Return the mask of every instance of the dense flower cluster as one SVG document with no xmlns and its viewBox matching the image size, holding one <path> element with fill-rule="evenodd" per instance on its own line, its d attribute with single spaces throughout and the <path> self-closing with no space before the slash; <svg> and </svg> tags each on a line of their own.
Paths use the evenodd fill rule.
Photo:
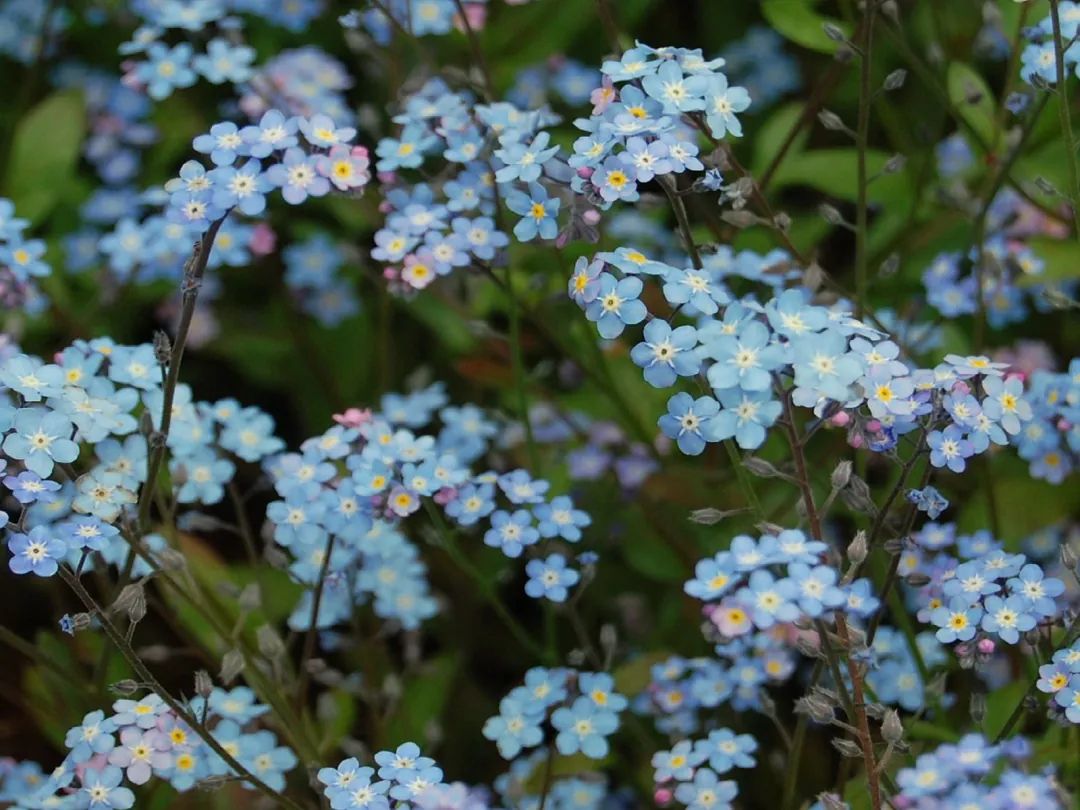
<svg viewBox="0 0 1080 810">
<path fill-rule="evenodd" d="M 33 280 L 49 275 L 52 269 L 44 258 L 46 246 L 42 240 L 26 237 L 25 232 L 29 223 L 16 215 L 14 204 L 8 199 L 0 198 L 0 305 L 14 309 L 29 306 L 32 310 L 35 299 L 41 302 Z"/>
</svg>

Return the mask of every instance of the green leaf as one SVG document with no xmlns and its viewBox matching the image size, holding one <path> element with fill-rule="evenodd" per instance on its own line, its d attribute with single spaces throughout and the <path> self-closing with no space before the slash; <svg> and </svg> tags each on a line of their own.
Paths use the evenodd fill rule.
<svg viewBox="0 0 1080 810">
<path fill-rule="evenodd" d="M 73 179 L 85 130 L 85 107 L 81 93 L 74 90 L 65 90 L 49 96 L 26 114 L 17 126 L 12 144 L 8 171 L 4 183 L 6 194 L 13 200 L 17 214 L 37 223 L 49 214 Z"/>
<path fill-rule="evenodd" d="M 601 759 L 592 759 L 581 753 L 568 756 L 555 755 L 550 765 L 550 779 L 576 776 L 600 771 L 613 761 L 613 756 L 609 755 Z M 548 764 L 546 758 L 538 762 L 523 784 L 524 790 L 529 794 L 539 794 L 543 791 L 545 781 L 548 777 Z"/>
<path fill-rule="evenodd" d="M 1020 678 L 1004 685 L 988 694 L 985 720 L 983 725 L 988 737 L 992 739 L 998 734 L 1028 689 L 1029 683 L 1025 678 Z"/>
<path fill-rule="evenodd" d="M 628 535 L 622 546 L 623 552 L 629 564 L 643 575 L 662 582 L 685 580 L 687 573 L 686 568 L 677 553 L 651 530 L 645 530 Z"/>
<path fill-rule="evenodd" d="M 459 662 L 455 655 L 444 655 L 434 660 L 419 674 L 407 682 L 396 713 L 387 726 L 385 744 L 396 745 L 404 741 L 422 739 L 430 722 L 438 720 L 442 715 L 451 691 L 452 683 L 457 673 Z"/>
<path fill-rule="evenodd" d="M 814 150 L 800 154 L 797 160 L 787 161 L 780 166 L 774 178 L 774 186 L 801 185 L 809 186 L 824 192 L 835 198 L 852 201 L 857 197 L 858 179 L 857 166 L 858 154 L 855 148 L 835 148 Z M 867 192 L 869 201 L 905 207 L 910 199 L 910 181 L 905 171 L 878 177 L 890 156 L 880 151 L 868 150 L 866 158 L 868 181 Z"/>
<path fill-rule="evenodd" d="M 763 0 L 761 11 L 767 22 L 780 34 L 791 41 L 806 48 L 824 53 L 834 53 L 839 45 L 824 33 L 824 25 L 828 23 L 837 27 L 847 36 L 851 35 L 851 28 L 838 20 L 822 15 L 815 10 L 816 0 Z"/>
<path fill-rule="evenodd" d="M 947 73 L 947 87 L 950 100 L 960 116 L 986 143 L 991 144 L 995 141 L 996 128 L 994 96 L 985 81 L 974 69 L 960 62 L 954 62 L 949 65 Z"/>
<path fill-rule="evenodd" d="M 757 132 L 753 138 L 754 150 L 752 165 L 754 175 L 760 175 L 777 154 L 802 115 L 804 107 L 803 102 L 791 102 L 774 111 Z M 809 136 L 809 128 L 805 127 L 796 135 L 785 157 L 790 159 L 801 151 Z"/>
</svg>

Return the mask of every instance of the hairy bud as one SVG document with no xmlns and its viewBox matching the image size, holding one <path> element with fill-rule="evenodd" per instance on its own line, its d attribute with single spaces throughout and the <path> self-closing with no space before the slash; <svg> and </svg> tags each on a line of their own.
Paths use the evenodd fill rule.
<svg viewBox="0 0 1080 810">
<path fill-rule="evenodd" d="M 119 695 L 126 697 L 133 695 L 140 689 L 139 683 L 131 679 L 123 679 L 110 685 L 110 690 Z"/>
<path fill-rule="evenodd" d="M 133 624 L 137 623 L 145 617 L 147 608 L 146 604 L 145 589 L 141 583 L 130 583 L 123 588 L 111 607 L 110 612 L 117 614 L 126 614 Z"/>
<path fill-rule="evenodd" d="M 906 80 L 907 71 L 901 68 L 893 71 L 888 74 L 883 82 L 882 87 L 885 91 L 891 91 L 899 89 L 903 86 Z"/>
<path fill-rule="evenodd" d="M 843 460 L 834 469 L 830 477 L 830 481 L 831 487 L 835 490 L 842 490 L 847 486 L 851 478 L 853 465 L 850 460 Z"/>
<path fill-rule="evenodd" d="M 231 683 L 243 670 L 245 665 L 244 657 L 240 650 L 233 649 L 226 652 L 223 657 L 219 674 L 220 680 L 227 685 Z"/>
<path fill-rule="evenodd" d="M 840 738 L 833 738 L 831 742 L 834 748 L 846 757 L 853 758 L 858 758 L 862 756 L 862 752 L 859 746 L 851 740 Z"/>
<path fill-rule="evenodd" d="M 882 722 L 881 730 L 882 738 L 888 743 L 898 743 L 903 737 L 903 726 L 897 710 L 889 709 L 886 713 Z"/>
<path fill-rule="evenodd" d="M 211 677 L 207 671 L 201 669 L 196 671 L 194 678 L 194 688 L 196 694 L 204 698 L 208 698 L 213 690 L 213 683 Z"/>
<path fill-rule="evenodd" d="M 859 530 L 847 548 L 846 552 L 849 562 L 855 565 L 859 565 L 867 558 L 868 550 L 866 532 Z"/>
</svg>

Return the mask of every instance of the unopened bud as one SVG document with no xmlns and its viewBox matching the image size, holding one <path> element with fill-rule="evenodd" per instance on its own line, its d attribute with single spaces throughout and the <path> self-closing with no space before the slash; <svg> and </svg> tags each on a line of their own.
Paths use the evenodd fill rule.
<svg viewBox="0 0 1080 810">
<path fill-rule="evenodd" d="M 981 725 L 985 717 L 987 708 L 987 702 L 985 693 L 979 692 L 974 692 L 971 696 L 969 706 L 970 715 L 975 724 Z"/>
<path fill-rule="evenodd" d="M 835 207 L 826 203 L 823 203 L 818 206 L 818 211 L 822 218 L 831 225 L 842 225 L 846 224 L 841 212 Z"/>
<path fill-rule="evenodd" d="M 204 698 L 208 698 L 213 690 L 213 682 L 208 672 L 200 669 L 195 672 L 194 679 L 194 686 L 196 694 Z"/>
<path fill-rule="evenodd" d="M 742 229 L 759 223 L 759 217 L 752 212 L 745 210 L 731 210 L 722 212 L 721 217 L 724 222 L 736 228 Z"/>
<path fill-rule="evenodd" d="M 882 171 L 885 174 L 893 174 L 902 171 L 908 159 L 902 154 L 897 153 L 891 156 L 884 165 Z"/>
<path fill-rule="evenodd" d="M 259 652 L 266 658 L 272 661 L 279 659 L 285 652 L 284 644 L 280 637 L 274 628 L 269 625 L 261 625 L 256 632 L 256 639 Z"/>
<path fill-rule="evenodd" d="M 139 684 L 135 681 L 131 679 L 123 679 L 110 685 L 110 689 L 115 693 L 126 697 L 135 694 L 140 688 Z"/>
<path fill-rule="evenodd" d="M 181 571 L 187 568 L 187 561 L 182 552 L 171 548 L 165 548 L 155 553 L 156 560 L 161 568 L 166 571 Z"/>
<path fill-rule="evenodd" d="M 930 581 L 930 577 L 923 573 L 919 572 L 914 572 L 906 577 L 905 580 L 909 586 L 916 588 L 920 588 L 928 585 Z"/>
<path fill-rule="evenodd" d="M 245 665 L 244 657 L 240 650 L 233 649 L 226 652 L 222 659 L 221 668 L 219 674 L 220 680 L 227 685 L 231 683 L 243 670 Z"/>
<path fill-rule="evenodd" d="M 1065 568 L 1071 571 L 1075 571 L 1078 561 L 1077 555 L 1070 543 L 1066 542 L 1060 547 L 1060 556 L 1062 564 Z"/>
<path fill-rule="evenodd" d="M 831 741 L 833 746 L 845 757 L 854 758 L 858 758 L 862 756 L 862 752 L 859 746 L 851 740 L 840 738 L 833 738 Z"/>
<path fill-rule="evenodd" d="M 888 74 L 883 82 L 882 86 L 885 91 L 891 91 L 899 89 L 904 85 L 907 75 L 907 71 L 903 69 L 896 69 Z"/>
<path fill-rule="evenodd" d="M 762 459 L 752 456 L 748 456 L 742 462 L 744 467 L 755 476 L 764 478 L 781 477 L 782 473 L 772 464 Z"/>
<path fill-rule="evenodd" d="M 834 469 L 830 477 L 830 481 L 831 487 L 835 490 L 840 490 L 846 487 L 851 478 L 853 465 L 850 460 L 843 460 Z"/>
<path fill-rule="evenodd" d="M 897 711 L 893 709 L 889 709 L 886 713 L 883 719 L 881 729 L 882 738 L 889 743 L 898 743 L 903 737 L 903 726 Z"/>
<path fill-rule="evenodd" d="M 111 607 L 110 612 L 117 614 L 126 614 L 132 623 L 137 623 L 145 617 L 147 608 L 146 604 L 145 589 L 141 583 L 130 583 L 123 588 Z"/>
<path fill-rule="evenodd" d="M 736 513 L 734 510 L 724 510 L 708 507 L 691 511 L 689 518 L 691 522 L 702 525 L 713 525 Z"/>
<path fill-rule="evenodd" d="M 248 611 L 255 610 L 259 608 L 261 604 L 261 593 L 258 584 L 254 583 L 250 583 L 242 589 L 237 599 L 239 607 L 243 610 Z"/>
<path fill-rule="evenodd" d="M 818 114 L 818 120 L 826 130 L 833 131 L 841 131 L 846 132 L 850 131 L 838 114 L 826 109 L 822 109 Z"/>
<path fill-rule="evenodd" d="M 865 560 L 868 553 L 868 549 L 866 533 L 860 529 L 849 544 L 846 551 L 849 562 L 855 565 L 861 565 Z"/>
<path fill-rule="evenodd" d="M 153 351 L 156 362 L 163 367 L 167 367 L 170 361 L 172 349 L 170 339 L 164 331 L 158 330 L 154 333 L 153 340 Z"/>
<path fill-rule="evenodd" d="M 887 277 L 895 275 L 900 267 L 900 258 L 898 253 L 892 253 L 882 262 L 879 268 L 879 275 Z"/>
<path fill-rule="evenodd" d="M 847 38 L 843 31 L 838 26 L 833 23 L 825 22 L 822 26 L 823 31 L 830 40 L 840 43 L 847 43 Z"/>
</svg>

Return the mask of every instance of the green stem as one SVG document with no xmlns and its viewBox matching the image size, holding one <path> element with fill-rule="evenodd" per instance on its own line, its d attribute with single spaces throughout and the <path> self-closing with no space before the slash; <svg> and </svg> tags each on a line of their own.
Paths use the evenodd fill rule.
<svg viewBox="0 0 1080 810">
<path fill-rule="evenodd" d="M 863 27 L 858 114 L 856 136 L 857 158 L 857 194 L 855 244 L 856 312 L 858 318 L 862 319 L 866 308 L 867 280 L 868 193 L 867 158 L 869 122 L 872 97 L 871 80 L 873 32 L 873 25 L 876 11 L 873 4 L 868 4 Z"/>
<path fill-rule="evenodd" d="M 1059 6 L 1059 0 L 1050 0 L 1050 6 L 1056 66 L 1056 88 L 1058 95 L 1059 118 L 1065 143 L 1066 163 L 1069 183 L 1068 196 L 1071 203 L 1075 234 L 1080 238 L 1080 173 L 1077 168 L 1076 145 L 1072 127 L 1065 68 L 1065 45 L 1062 37 Z"/>
</svg>

